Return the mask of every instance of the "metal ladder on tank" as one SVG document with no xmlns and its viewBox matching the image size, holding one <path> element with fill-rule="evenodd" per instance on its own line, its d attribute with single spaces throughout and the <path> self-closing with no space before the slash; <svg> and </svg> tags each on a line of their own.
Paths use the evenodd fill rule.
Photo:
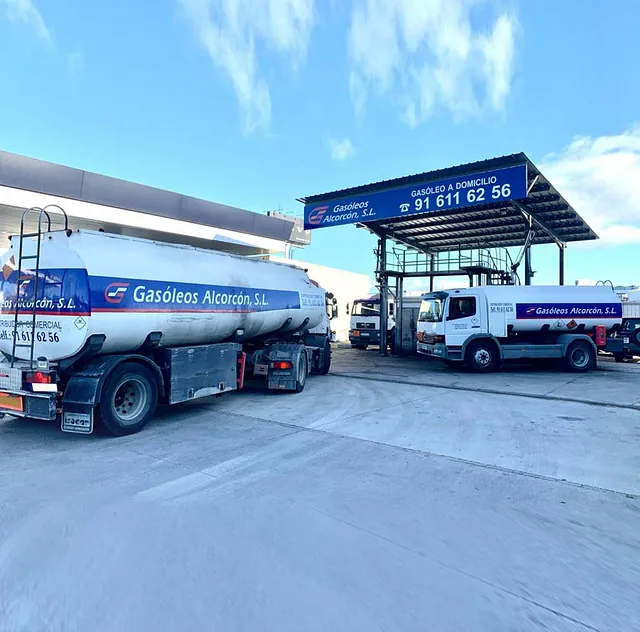
<svg viewBox="0 0 640 632">
<path fill-rule="evenodd" d="M 38 289 L 39 289 L 40 273 L 41 244 L 43 235 L 51 232 L 51 217 L 47 209 L 56 207 L 62 213 L 64 220 L 64 229 L 68 234 L 68 217 L 65 211 L 57 205 L 49 205 L 43 208 L 33 207 L 25 210 L 22 216 L 19 236 L 20 240 L 17 267 L 17 271 L 15 307 L 11 361 L 12 369 L 17 361 L 16 350 L 22 348 L 29 348 L 29 368 L 33 370 L 36 336 Z M 28 314 L 31 319 L 27 322 L 20 320 L 21 310 L 19 305 L 20 297 L 20 287 L 33 279 L 33 302 Z M 37 232 L 25 232 L 26 220 L 31 213 L 38 213 Z M 36 255 L 24 255 L 24 239 L 36 238 Z M 28 342 L 20 342 L 18 333 L 25 325 L 29 327 Z M 25 274 L 23 269 L 23 261 L 35 261 L 35 265 L 29 268 L 31 275 Z M 43 218 L 46 218 L 46 231 L 43 231 Z M 52 284 L 44 282 L 44 286 Z"/>
</svg>

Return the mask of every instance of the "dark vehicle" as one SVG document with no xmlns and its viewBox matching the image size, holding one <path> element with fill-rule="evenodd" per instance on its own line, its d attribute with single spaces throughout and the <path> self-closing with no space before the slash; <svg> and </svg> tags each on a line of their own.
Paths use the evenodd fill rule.
<svg viewBox="0 0 640 632">
<path fill-rule="evenodd" d="M 640 318 L 624 318 L 619 331 L 611 338 L 611 344 L 607 345 L 613 354 L 616 362 L 623 362 L 628 359 L 632 359 L 635 356 L 640 356 Z"/>
</svg>

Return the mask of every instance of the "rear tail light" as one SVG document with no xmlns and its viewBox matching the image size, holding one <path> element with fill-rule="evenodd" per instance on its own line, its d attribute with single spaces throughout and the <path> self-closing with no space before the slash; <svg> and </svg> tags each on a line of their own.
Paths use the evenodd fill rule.
<svg viewBox="0 0 640 632">
<path fill-rule="evenodd" d="M 288 361 L 281 361 L 277 362 L 273 362 L 271 365 L 272 369 L 281 370 L 289 370 L 293 368 L 293 366 L 292 362 Z"/>
<path fill-rule="evenodd" d="M 45 373 L 41 371 L 35 371 L 37 372 L 26 373 L 26 382 L 33 384 L 48 384 L 52 383 L 52 377 L 51 373 Z"/>
</svg>

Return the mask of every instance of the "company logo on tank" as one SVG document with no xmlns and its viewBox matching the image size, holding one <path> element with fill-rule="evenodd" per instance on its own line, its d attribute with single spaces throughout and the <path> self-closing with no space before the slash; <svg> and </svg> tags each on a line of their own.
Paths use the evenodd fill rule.
<svg viewBox="0 0 640 632">
<path fill-rule="evenodd" d="M 593 304 L 588 303 L 576 304 L 561 304 L 549 303 L 529 304 L 516 304 L 516 318 L 521 319 L 543 319 L 556 317 L 591 318 L 597 318 L 614 319 L 622 317 L 622 307 L 620 303 L 605 304 L 601 303 Z"/>
<path fill-rule="evenodd" d="M 153 280 L 116 279 L 108 277 L 90 277 L 91 288 L 92 310 L 102 312 L 108 311 L 119 312 L 152 311 L 183 312 L 253 312 L 297 309 L 301 307 L 300 296 L 298 292 L 282 290 L 210 285 L 176 282 L 164 282 Z"/>
</svg>

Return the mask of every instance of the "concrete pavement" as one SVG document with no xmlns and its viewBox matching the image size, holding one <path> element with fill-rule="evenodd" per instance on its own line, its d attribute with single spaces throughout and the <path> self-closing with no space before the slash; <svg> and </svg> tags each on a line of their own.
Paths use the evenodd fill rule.
<svg viewBox="0 0 640 632">
<path fill-rule="evenodd" d="M 140 434 L 120 440 L 64 435 L 54 426 L 11 420 L 0 422 L 0 631 L 202 631 L 320 630 L 413 631 L 640 630 L 637 596 L 640 592 L 639 475 L 640 411 L 385 382 L 385 368 L 377 366 L 382 382 L 337 376 L 313 377 L 299 396 L 249 392 L 165 410 Z M 336 355 L 336 374 L 350 366 L 351 351 Z M 542 391 L 523 371 L 505 377 Z"/>
</svg>

